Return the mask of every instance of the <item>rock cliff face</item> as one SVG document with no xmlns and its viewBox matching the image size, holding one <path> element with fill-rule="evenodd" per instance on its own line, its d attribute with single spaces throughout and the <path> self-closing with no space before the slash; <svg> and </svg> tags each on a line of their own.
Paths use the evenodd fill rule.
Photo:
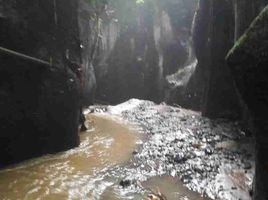
<svg viewBox="0 0 268 200">
<path fill-rule="evenodd" d="M 147 9 L 139 9 L 135 7 L 135 1 L 132 9 L 128 13 L 134 18 L 133 21 L 119 23 L 117 27 L 119 34 L 115 41 L 114 46 L 104 62 L 106 66 L 106 73 L 102 74 L 102 77 L 98 76 L 100 81 L 98 85 L 99 87 L 99 98 L 112 103 L 120 102 L 130 98 L 130 97 L 145 98 L 149 99 L 153 98 L 157 99 L 159 92 L 157 87 L 160 74 L 159 67 L 159 57 L 154 38 L 154 26 L 153 12 Z M 138 11 L 138 14 L 134 13 Z"/>
<path fill-rule="evenodd" d="M 78 35 L 81 55 L 81 64 L 83 68 L 82 73 L 82 83 L 81 83 L 83 88 L 82 93 L 82 104 L 85 106 L 92 105 L 94 102 L 96 90 L 96 80 L 93 60 L 94 60 L 93 50 L 95 45 L 99 45 L 96 42 L 97 37 L 94 31 L 95 27 L 96 20 L 93 19 L 94 10 L 91 5 L 87 0 L 79 0 L 78 3 L 78 13 L 77 11 L 78 16 L 79 36 Z"/>
<path fill-rule="evenodd" d="M 268 83 L 267 78 L 268 74 L 268 70 L 267 66 L 268 62 L 268 47 L 267 43 L 268 39 L 268 7 L 266 7 L 258 17 L 254 21 L 249 28 L 236 43 L 229 53 L 227 59 L 236 81 L 237 86 L 253 117 L 255 126 L 256 148 L 256 173 L 255 178 L 254 199 L 263 200 L 268 198 L 267 186 L 268 172 L 267 170 L 268 162 L 267 156 L 268 150 L 267 122 L 268 118 L 267 114 L 268 110 Z"/>
<path fill-rule="evenodd" d="M 47 153 L 52 153 L 79 145 L 78 128 L 79 108 L 81 104 L 80 94 L 81 85 L 84 85 L 87 90 L 94 88 L 94 74 L 90 71 L 89 62 L 85 54 L 81 54 L 82 41 L 80 40 L 79 19 L 81 23 L 81 15 L 77 15 L 81 9 L 81 2 L 74 0 L 33 0 L 13 1 L 0 0 L 0 46 L 40 59 L 48 63 L 47 65 L 27 59 L 12 55 L 8 55 L 1 51 L 0 56 L 1 61 L 0 74 L 1 78 L 0 85 L 0 105 L 1 109 L 0 124 L 0 165 L 3 165 Z M 82 66 L 81 68 L 88 73 L 79 81 L 74 68 L 70 67 L 71 62 L 75 66 Z M 91 94 L 87 93 L 87 100 Z"/>
<path fill-rule="evenodd" d="M 165 97 L 164 92 L 166 88 L 166 76 L 174 73 L 184 66 L 189 54 L 188 48 L 190 39 L 190 34 L 191 24 L 196 4 L 196 0 L 186 1 L 188 2 L 171 0 L 164 3 L 158 2 L 147 2 L 137 5 L 135 1 L 123 1 L 120 6 L 107 8 L 112 10 L 114 14 L 102 17 L 103 20 L 101 33 L 102 37 L 100 41 L 100 53 L 95 64 L 98 85 L 97 94 L 97 99 L 112 103 L 118 103 L 133 97 L 152 100 L 156 102 L 164 101 Z"/>
<path fill-rule="evenodd" d="M 234 14 L 232 1 L 205 1 L 199 0 L 199 8 L 196 13 L 193 32 L 193 40 L 194 42 L 196 55 L 199 63 L 197 67 L 195 76 L 193 80 L 198 84 L 194 84 L 198 90 L 199 95 L 203 93 L 203 98 L 201 95 L 201 108 L 203 115 L 214 118 L 226 116 L 231 116 L 229 115 L 240 113 L 240 108 L 238 99 L 230 71 L 227 66 L 225 60 L 225 56 L 232 45 L 234 40 Z"/>
<path fill-rule="evenodd" d="M 268 89 L 267 76 L 267 24 L 268 20 L 267 16 L 267 6 L 253 22 L 253 20 L 268 2 L 266 1 L 235 0 L 231 1 L 207 1 L 199 0 L 199 8 L 196 13 L 193 32 L 193 40 L 198 61 L 197 69 L 192 81 L 199 91 L 204 91 L 201 108 L 203 115 L 214 118 L 223 116 L 228 117 L 227 110 L 231 115 L 236 114 L 245 120 L 251 118 L 253 122 L 253 128 L 251 128 L 256 138 L 256 172 L 254 194 L 254 199 L 267 199 L 267 170 L 267 159 L 266 159 L 268 139 L 267 134 L 267 93 Z M 228 52 L 227 61 L 224 59 Z M 245 124 L 249 125 L 248 120 Z M 205 84 L 197 84 L 202 82 Z M 229 51 L 232 46 L 234 47 Z"/>
<path fill-rule="evenodd" d="M 227 53 L 234 43 L 243 33 L 247 29 L 254 18 L 259 12 L 265 3 L 265 2 L 245 0 L 209 1 L 199 0 L 199 4 L 195 16 L 193 27 L 193 40 L 196 56 L 198 60 L 198 64 L 194 74 L 189 84 L 190 90 L 196 91 L 200 105 L 200 109 L 204 115 L 212 118 L 223 117 L 240 117 L 246 114 L 247 109 L 242 100 L 233 80 L 232 74 L 226 64 L 225 57 Z"/>
</svg>

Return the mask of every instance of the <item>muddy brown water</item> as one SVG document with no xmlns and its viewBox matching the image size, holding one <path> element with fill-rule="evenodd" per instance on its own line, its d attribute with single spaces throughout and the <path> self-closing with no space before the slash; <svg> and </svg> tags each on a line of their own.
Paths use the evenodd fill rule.
<svg viewBox="0 0 268 200">
<path fill-rule="evenodd" d="M 81 199 L 85 200 L 98 199 L 108 200 L 139 199 L 146 199 L 146 193 L 137 192 L 127 197 L 123 195 L 115 189 L 114 185 L 118 185 L 117 177 L 107 176 L 107 174 L 112 167 L 118 165 L 124 166 L 128 163 L 132 156 L 132 152 L 137 148 L 137 144 L 141 139 L 141 135 L 132 128 L 109 117 L 97 115 L 88 115 L 88 122 L 94 129 L 80 134 L 81 143 L 79 147 L 71 150 L 53 155 L 49 155 L 27 161 L 0 171 L 0 200 L 63 200 L 68 199 L 72 200 Z M 168 200 L 197 200 L 201 199 L 199 195 L 186 189 L 179 180 L 169 177 L 155 177 L 143 183 L 142 186 L 152 190 L 159 188 L 163 194 L 166 194 Z M 105 176 L 103 172 L 107 172 Z"/>
</svg>

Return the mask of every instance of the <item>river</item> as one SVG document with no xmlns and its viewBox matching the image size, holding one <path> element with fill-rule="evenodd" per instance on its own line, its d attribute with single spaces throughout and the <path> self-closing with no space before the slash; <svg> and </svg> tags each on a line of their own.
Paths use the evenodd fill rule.
<svg viewBox="0 0 268 200">
<path fill-rule="evenodd" d="M 23 162 L 9 167 L 0 171 L 0 200 L 37 200 L 86 199 L 112 200 L 119 199 L 145 199 L 149 191 L 159 188 L 164 195 L 170 200 L 177 199 L 186 200 L 194 200 L 203 199 L 197 194 L 190 191 L 183 186 L 178 179 L 167 176 L 153 178 L 140 184 L 140 188 L 133 192 L 124 192 L 125 189 L 119 186 L 120 181 L 118 169 L 123 168 L 132 162 L 133 153 L 139 146 L 144 138 L 142 134 L 137 131 L 132 127 L 111 117 L 91 114 L 87 116 L 87 123 L 92 128 L 88 131 L 80 134 L 81 143 L 79 147 L 71 150 L 53 155 L 48 155 Z M 116 173 L 112 170 L 116 168 Z"/>
</svg>

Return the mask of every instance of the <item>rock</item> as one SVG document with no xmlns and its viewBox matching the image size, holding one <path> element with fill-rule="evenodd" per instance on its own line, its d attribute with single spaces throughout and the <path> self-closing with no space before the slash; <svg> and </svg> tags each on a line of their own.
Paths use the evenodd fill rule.
<svg viewBox="0 0 268 200">
<path fill-rule="evenodd" d="M 137 149 L 136 151 L 135 149 L 132 153 L 133 155 L 137 155 L 138 153 Z"/>
<path fill-rule="evenodd" d="M 205 150 L 205 154 L 208 155 L 212 155 L 213 154 L 213 150 L 210 148 L 206 148 Z"/>
<path fill-rule="evenodd" d="M 179 41 L 172 41 L 172 43 L 168 45 L 167 46 L 164 50 L 164 54 L 163 71 L 164 78 L 165 77 L 168 75 L 170 75 L 175 73 L 179 70 L 178 69 L 182 68 L 187 59 L 187 49 L 181 45 L 181 41 L 177 40 Z"/>
<path fill-rule="evenodd" d="M 252 167 L 251 163 L 247 162 L 245 163 L 244 164 L 244 169 L 247 170 L 251 169 Z"/>
<path fill-rule="evenodd" d="M 241 108 L 238 95 L 233 83 L 233 77 L 225 61 L 226 54 L 233 44 L 234 38 L 233 30 L 234 24 L 233 2 L 228 0 L 228 1 L 199 0 L 199 8 L 197 9 L 194 23 L 193 40 L 195 46 L 195 50 L 198 61 L 198 65 L 196 69 L 195 76 L 190 82 L 192 86 L 191 87 L 196 90 L 197 96 L 197 101 L 199 102 L 200 106 L 199 106 L 203 116 L 213 118 L 217 118 L 222 116 L 227 117 L 224 113 L 234 113 L 236 116 L 240 114 Z M 226 98 L 222 98 L 223 95 Z"/>
<path fill-rule="evenodd" d="M 79 145 L 78 128 L 79 111 L 78 86 L 78 81 L 71 72 L 66 73 L 64 70 L 58 69 L 52 72 L 51 70 L 40 71 L 36 66 L 21 62 L 13 63 L 12 59 L 9 63 L 3 61 L 0 72 L 1 80 L 7 83 L 6 84 L 15 86 L 13 91 L 8 90 L 10 101 L 0 102 L 0 107 L 2 111 L 0 115 L 0 119 L 1 123 L 0 128 L 0 163 L 4 165 L 20 161 L 45 154 L 53 153 L 75 147 Z M 9 73 L 12 74 L 12 78 L 6 75 L 7 71 L 4 70 L 7 66 Z M 75 82 L 65 82 L 70 77 L 76 80 Z M 59 89 L 65 91 L 63 94 L 59 93 Z M 29 65 L 30 69 L 24 71 Z M 8 64 L 12 63 L 12 67 Z M 15 62 L 18 60 L 14 59 Z"/>
<path fill-rule="evenodd" d="M 237 190 L 237 187 L 231 187 L 232 190 Z"/>
<path fill-rule="evenodd" d="M 124 188 L 129 187 L 132 183 L 132 181 L 127 179 L 126 180 L 122 180 L 119 182 L 120 183 L 118 184 Z"/>
<path fill-rule="evenodd" d="M 184 156 L 186 155 L 180 154 L 179 154 L 175 156 L 174 161 L 174 162 L 179 164 L 184 162 L 188 159 Z"/>
<path fill-rule="evenodd" d="M 268 82 L 266 78 L 267 71 L 266 68 L 267 60 L 268 52 L 267 54 L 268 46 L 266 42 L 268 39 L 267 35 L 268 31 L 267 24 L 267 6 L 264 11 L 255 19 L 253 23 L 250 27 L 241 38 L 237 41 L 233 47 L 229 52 L 226 58 L 235 78 L 237 86 L 241 94 L 248 105 L 251 111 L 257 114 L 256 111 L 262 112 L 264 108 L 267 109 L 266 106 L 264 107 L 259 104 L 257 97 L 265 94 L 260 91 L 267 89 Z M 263 87 L 257 87 L 261 85 Z"/>
<path fill-rule="evenodd" d="M 84 30 L 89 24 L 88 17 L 85 21 L 81 20 L 80 11 L 85 8 L 82 4 L 83 0 L 79 1 L 70 0 L 62 1 L 29 1 L 23 0 L 18 2 L 16 1 L 0 2 L 0 36 L 1 46 L 42 60 L 53 65 L 45 69 L 38 64 L 25 60 L 18 59 L 18 57 L 10 57 L 4 56 L 1 52 L 0 59 L 0 75 L 1 79 L 0 84 L 0 106 L 1 110 L 0 119 L 0 162 L 2 165 L 11 163 L 48 153 L 53 153 L 74 147 L 79 144 L 78 129 L 78 114 L 81 101 L 80 97 L 81 93 L 81 87 L 84 86 L 88 93 L 87 104 L 94 91 L 94 73 L 88 64 L 88 59 L 89 52 L 83 50 L 83 56 L 81 52 L 82 41 L 84 44 L 90 42 L 83 40 L 90 38 L 90 29 Z M 66 58 L 69 57 L 71 63 L 80 63 L 85 73 L 85 79 L 81 80 L 71 71 Z M 3 13 L 6 17 L 1 17 Z M 81 35 L 85 33 L 85 38 Z"/>
<path fill-rule="evenodd" d="M 222 196 L 214 190 L 217 177 L 222 177 L 222 171 L 228 171 L 234 169 L 239 169 L 244 172 L 243 163 L 248 162 L 252 163 L 252 157 L 247 156 L 251 148 L 240 151 L 236 149 L 233 151 L 215 149 L 215 145 L 225 140 L 234 140 L 237 136 L 240 130 L 235 123 L 228 121 L 209 120 L 197 114 L 193 116 L 193 112 L 180 108 L 180 112 L 173 112 L 171 106 L 167 106 L 159 105 L 148 101 L 133 99 L 116 106 L 110 106 L 108 110 L 112 113 L 118 109 L 125 110 L 118 115 L 125 120 L 131 122 L 141 128 L 149 140 L 145 140 L 137 155 L 135 155 L 135 159 L 138 163 L 134 173 L 130 176 L 135 176 L 135 180 L 139 179 L 142 173 L 149 177 L 157 175 L 169 174 L 173 176 L 179 176 L 189 189 L 197 191 L 204 191 L 210 198 L 218 199 Z M 227 195 L 232 191 L 230 185 L 226 184 L 223 188 L 222 194 Z M 247 176 L 252 177 L 252 170 L 248 170 Z M 241 140 L 245 140 L 245 136 L 241 136 Z M 135 101 L 136 106 L 130 104 Z M 205 138 L 204 142 L 201 141 Z M 154 135 L 151 134 L 153 131 Z"/>
<path fill-rule="evenodd" d="M 254 194 L 253 200 L 268 199 L 268 184 L 266 183 L 268 179 L 267 166 L 268 159 L 267 156 L 268 150 L 267 146 L 268 142 L 268 134 L 267 136 L 268 129 L 267 125 L 268 115 L 267 117 L 268 109 L 268 78 L 268 23 L 268 6 L 264 8 L 264 9 L 254 21 L 229 52 L 226 58 L 235 79 L 237 87 L 240 93 L 248 107 L 250 112 L 252 115 L 255 128 L 256 146 L 256 162 Z"/>
</svg>

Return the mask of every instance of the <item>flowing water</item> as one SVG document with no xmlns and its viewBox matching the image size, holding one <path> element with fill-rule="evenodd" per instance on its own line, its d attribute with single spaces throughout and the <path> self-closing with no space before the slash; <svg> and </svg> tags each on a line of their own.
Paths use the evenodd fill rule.
<svg viewBox="0 0 268 200">
<path fill-rule="evenodd" d="M 88 115 L 88 124 L 93 128 L 89 131 L 80 134 L 81 143 L 79 147 L 71 150 L 53 155 L 49 155 L 27 161 L 17 165 L 9 167 L 0 171 L 0 200 L 41 200 L 90 199 L 110 200 L 121 199 L 145 199 L 146 194 L 139 191 L 133 192 L 130 196 L 126 196 L 117 190 L 119 180 L 117 175 L 112 171 L 117 166 L 124 168 L 131 160 L 133 151 L 137 148 L 137 144 L 141 141 L 141 134 L 125 125 L 116 121 L 110 117 L 97 115 Z M 174 179 L 156 177 L 146 182 L 142 183 L 142 187 L 152 189 L 159 187 L 163 193 L 168 193 L 168 200 L 183 199 L 196 200 L 200 198 L 199 195 L 189 191 L 181 185 L 179 181 Z"/>
</svg>

